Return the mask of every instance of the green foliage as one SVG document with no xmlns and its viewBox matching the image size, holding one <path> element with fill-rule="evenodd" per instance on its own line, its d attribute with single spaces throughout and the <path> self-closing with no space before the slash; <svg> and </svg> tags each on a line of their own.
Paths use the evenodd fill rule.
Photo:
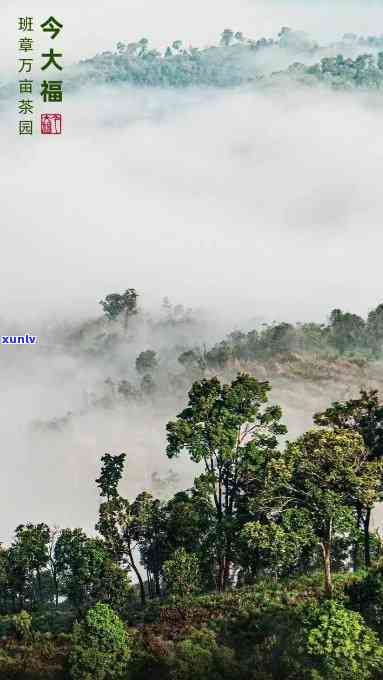
<svg viewBox="0 0 383 680">
<path fill-rule="evenodd" d="M 10 588 L 17 597 L 19 608 L 23 608 L 26 602 L 35 603 L 43 599 L 41 574 L 48 564 L 49 558 L 48 546 L 50 539 L 50 532 L 48 526 L 43 523 L 35 525 L 30 523 L 16 527 L 15 538 L 6 554 L 3 553 L 1 562 L 3 569 L 2 574 Z"/>
<path fill-rule="evenodd" d="M 329 46 L 331 56 L 322 56 L 326 47 L 321 47 L 304 32 L 283 26 L 276 40 L 262 37 L 255 40 L 244 36 L 242 32 L 227 28 L 223 31 L 218 45 L 212 45 L 202 49 L 194 47 L 185 48 L 180 40 L 175 40 L 161 53 L 157 50 L 149 48 L 148 40 L 144 38 L 132 43 L 117 42 L 116 51 L 103 52 L 90 59 L 83 60 L 73 70 L 70 84 L 71 88 L 88 83 L 129 83 L 135 86 L 182 88 L 193 86 L 206 87 L 233 87 L 250 83 L 260 88 L 266 88 L 285 81 L 296 81 L 307 86 L 323 85 L 339 90 L 362 89 L 381 89 L 383 85 L 383 52 L 373 53 L 383 49 L 382 36 L 361 37 L 346 35 L 338 44 Z M 285 70 L 270 74 L 262 69 L 262 60 L 257 59 L 259 53 L 270 51 L 271 58 L 282 51 L 291 63 Z M 307 58 L 303 63 L 295 61 L 303 55 Z M 338 54 L 333 56 L 334 48 L 338 50 Z M 354 58 L 349 57 L 350 49 Z"/>
<path fill-rule="evenodd" d="M 330 356 L 345 355 L 351 358 L 362 360 L 368 358 L 381 356 L 383 345 L 383 305 L 380 305 L 369 313 L 367 321 L 354 314 L 337 309 L 331 312 L 328 324 L 307 323 L 299 324 L 279 323 L 263 324 L 262 328 L 245 333 L 239 332 L 230 333 L 225 340 L 218 343 L 205 353 L 205 359 L 208 366 L 212 368 L 223 368 L 235 360 L 259 360 L 264 361 L 276 356 L 294 353 L 313 353 L 326 358 Z"/>
<path fill-rule="evenodd" d="M 83 622 L 75 624 L 72 636 L 72 647 L 69 657 L 70 676 L 74 680 L 116 680 L 126 678 L 129 660 L 131 655 L 131 640 L 126 631 L 123 623 L 118 616 L 108 605 L 97 603 L 94 608 L 88 611 Z"/>
<path fill-rule="evenodd" d="M 125 453 L 115 456 L 106 453 L 101 459 L 102 463 L 101 475 L 96 481 L 96 482 L 100 489 L 100 495 L 106 497 L 108 501 L 112 498 L 117 497 L 118 493 L 118 485 L 121 479 L 126 457 Z"/>
<path fill-rule="evenodd" d="M 160 501 L 147 492 L 143 492 L 137 496 L 132 506 L 132 512 L 135 518 L 136 536 L 140 552 L 142 564 L 145 566 L 148 578 L 148 589 L 150 596 L 161 596 L 161 590 L 160 584 L 162 564 L 164 560 L 165 545 L 166 539 L 166 519 L 164 509 Z"/>
<path fill-rule="evenodd" d="M 336 600 L 324 601 L 318 575 L 276 580 L 260 579 L 255 587 L 236 589 L 221 594 L 199 595 L 175 602 L 153 601 L 143 620 L 136 628 L 134 640 L 128 634 L 127 653 L 121 652 L 125 630 L 120 619 L 117 634 L 109 616 L 111 610 L 94 618 L 90 626 L 87 619 L 76 625 L 69 654 L 69 667 L 74 678 L 116 678 L 138 680 L 239 680 L 352 680 L 381 679 L 382 649 L 376 636 L 357 613 L 345 608 L 344 587 L 348 593 L 352 587 L 365 579 L 345 573 L 336 578 Z M 38 635 L 31 644 L 8 648 L 10 655 L 0 659 L 0 670 L 6 669 L 10 678 L 67 678 L 60 671 L 63 659 L 57 658 L 57 676 L 48 672 L 55 656 L 67 653 L 68 635 L 55 637 Z"/>
<path fill-rule="evenodd" d="M 118 496 L 113 498 L 109 501 L 101 504 L 99 512 L 99 520 L 97 523 L 96 528 L 104 538 L 104 545 L 108 553 L 117 564 L 123 562 L 133 569 L 139 582 L 142 604 L 144 604 L 146 598 L 144 584 L 140 573 L 136 565 L 134 555 L 134 549 L 139 546 L 142 536 L 143 529 L 140 517 L 137 512 L 137 505 L 132 504 L 127 500 Z"/>
<path fill-rule="evenodd" d="M 4 678 L 8 678 L 17 677 L 17 672 L 23 669 L 23 664 L 16 663 L 18 661 L 4 650 L 2 648 L 0 651 L 0 672 Z"/>
<path fill-rule="evenodd" d="M 250 617 L 244 614 L 232 623 L 231 635 L 238 652 L 241 656 L 241 664 L 245 677 L 251 680 L 328 680 L 358 680 L 379 679 L 383 649 L 375 633 L 367 627 L 358 613 L 347 610 L 341 603 L 333 601 L 313 601 L 307 603 L 283 607 L 269 604 L 264 610 L 256 612 Z"/>
<path fill-rule="evenodd" d="M 340 90 L 381 90 L 383 86 L 383 36 L 358 36 L 347 33 L 339 42 L 321 46 L 304 32 L 283 26 L 276 39 L 261 37 L 257 39 L 247 38 L 241 31 L 227 28 L 222 32 L 219 43 L 202 48 L 183 45 L 182 41 L 176 39 L 161 52 L 150 47 L 146 37 L 131 43 L 118 42 L 115 50 L 105 51 L 91 58 L 82 60 L 68 72 L 68 89 L 72 90 L 88 84 L 129 84 L 135 87 L 175 88 L 198 87 L 231 88 L 250 84 L 258 89 L 274 88 L 280 84 L 299 84 L 307 87 L 322 86 Z M 269 74 L 262 64 L 270 65 L 275 58 L 280 61 L 281 52 L 284 56 L 283 62 L 291 63 L 286 69 Z M 110 294 L 104 302 L 111 305 L 111 318 L 117 318 L 119 311 L 113 309 L 114 302 L 119 303 L 118 294 Z M 9 98 L 13 93 L 12 84 L 4 84 L 0 89 L 0 99 Z"/>
<path fill-rule="evenodd" d="M 111 559 L 107 558 L 101 564 L 98 574 L 92 585 L 91 595 L 92 601 L 98 601 L 109 605 L 117 612 L 121 614 L 126 613 L 127 610 L 134 597 L 134 590 L 126 570 L 122 569 L 119 565 L 114 563 Z"/>
<path fill-rule="evenodd" d="M 31 615 L 27 612 L 23 610 L 18 614 L 14 615 L 12 618 L 13 627 L 16 635 L 18 639 L 27 642 L 31 640 L 33 635 L 32 630 L 32 619 Z"/>
<path fill-rule="evenodd" d="M 346 594 L 349 599 L 350 606 L 361 614 L 370 627 L 375 629 L 379 634 L 381 639 L 383 639 L 383 567 L 379 566 L 366 573 L 362 572 L 360 577 L 349 585 L 346 589 Z"/>
<path fill-rule="evenodd" d="M 77 610 L 81 610 L 89 606 L 94 602 L 101 574 L 109 557 L 106 547 L 100 539 L 89 539 L 81 529 L 65 529 L 61 533 L 56 543 L 54 551 L 57 572 L 61 581 L 63 591 Z"/>
<path fill-rule="evenodd" d="M 66 602 L 56 607 L 51 605 L 42 607 L 37 611 L 33 613 L 33 629 L 36 633 L 49 634 L 56 636 L 69 634 L 72 629 L 75 618 L 75 613 L 69 601 Z"/>
<path fill-rule="evenodd" d="M 203 370 L 206 366 L 206 363 L 202 354 L 202 353 L 197 350 L 186 350 L 178 357 L 178 361 L 186 370 L 191 371 Z"/>
<path fill-rule="evenodd" d="M 360 615 L 347 609 L 336 601 L 327 601 L 320 605 L 311 606 L 306 609 L 303 616 L 303 630 L 306 634 L 305 645 L 307 653 L 311 662 L 314 667 L 308 676 L 314 680 L 325 678 L 331 680 L 368 680 L 375 677 L 375 672 L 381 669 L 383 661 L 383 648 L 380 644 L 376 633 L 366 626 Z"/>
<path fill-rule="evenodd" d="M 201 585 L 207 592 L 215 586 L 214 541 L 212 534 L 215 525 L 214 518 L 214 506 L 211 499 L 203 492 L 199 492 L 196 488 L 189 492 L 178 492 L 166 505 L 164 509 L 165 520 L 164 529 L 163 555 L 164 559 L 170 559 L 177 549 L 184 548 L 187 553 L 196 555 L 198 557 Z"/>
<path fill-rule="evenodd" d="M 286 433 L 286 428 L 279 423 L 282 415 L 279 406 L 266 406 L 270 385 L 266 382 L 261 382 L 246 374 L 241 374 L 229 385 L 221 385 L 219 378 L 205 379 L 194 383 L 189 393 L 188 407 L 178 415 L 176 421 L 167 423 L 167 454 L 171 459 L 186 450 L 194 462 L 203 464 L 205 471 L 197 480 L 198 487 L 212 502 L 215 514 L 213 539 L 216 553 L 218 589 L 224 589 L 228 583 L 230 564 L 233 560 L 235 537 L 241 514 L 240 506 L 244 495 L 249 493 L 249 479 L 252 479 L 252 491 L 256 494 L 256 486 L 261 486 L 266 458 L 272 455 L 278 444 L 278 436 Z"/>
<path fill-rule="evenodd" d="M 173 554 L 172 559 L 166 561 L 163 566 L 163 571 L 166 584 L 166 589 L 168 594 L 182 597 L 186 597 L 198 590 L 200 584 L 199 563 L 196 555 L 188 554 L 184 548 L 180 548 Z"/>
<path fill-rule="evenodd" d="M 10 637 L 15 631 L 13 620 L 13 616 L 11 615 L 0 616 L 0 638 L 3 638 Z"/>
<path fill-rule="evenodd" d="M 238 668 L 234 658 L 234 652 L 227 647 L 217 644 L 216 637 L 212 631 L 205 628 L 197 630 L 191 630 L 187 638 L 175 644 L 171 658 L 169 662 L 170 668 L 170 672 L 169 676 L 171 680 L 228 680 L 236 676 Z"/>
<path fill-rule="evenodd" d="M 383 304 L 379 304 L 376 309 L 370 311 L 367 318 L 366 333 L 368 343 L 373 353 L 374 357 L 378 357 L 381 356 L 383 347 Z M 380 54 L 380 68 L 383 73 L 383 51 Z"/>
<path fill-rule="evenodd" d="M 365 323 L 363 319 L 355 314 L 345 313 L 338 309 L 336 309 L 331 312 L 329 327 L 329 341 L 342 355 L 347 351 L 353 351 L 362 345 L 364 339 Z"/>
<path fill-rule="evenodd" d="M 18 526 L 10 548 L 0 548 L 0 602 L 2 611 L 19 614 L 0 618 L 0 634 L 8 638 L 0 655 L 0 675 L 11 678 L 66 678 L 62 664 L 68 652 L 68 638 L 57 636 L 77 616 L 70 642 L 69 666 L 72 680 L 128 680 L 245 680 L 381 680 L 383 657 L 378 635 L 383 636 L 383 582 L 381 565 L 362 573 L 347 574 L 352 553 L 355 568 L 361 564 L 357 553 L 368 540 L 374 560 L 382 556 L 383 542 L 368 533 L 368 518 L 382 494 L 383 409 L 377 390 L 361 391 L 359 398 L 333 404 L 314 419 L 318 425 L 333 428 L 311 430 L 281 449 L 278 442 L 287 430 L 281 423 L 281 408 L 267 403 L 271 385 L 241 373 L 227 385 L 217 378 L 201 379 L 206 353 L 194 351 L 182 353 L 183 381 L 196 371 L 187 406 L 167 427 L 169 459 L 185 453 L 200 467 L 192 489 L 180 491 L 164 502 L 143 491 L 132 501 L 121 497 L 118 490 L 126 455 L 103 455 L 101 473 L 97 481 L 103 499 L 96 528 L 102 536 L 90 538 L 80 529 L 49 530 L 46 524 Z M 378 348 L 380 317 L 379 307 L 366 323 L 353 315 L 335 309 L 327 326 L 276 324 L 250 333 L 232 332 L 213 360 L 227 362 L 238 357 L 278 357 L 316 345 L 318 352 L 332 345 L 343 355 L 372 336 Z M 230 30 L 222 37 L 228 48 L 244 39 Z M 146 59 L 157 60 L 143 40 L 139 48 Z M 282 34 L 285 42 L 302 39 L 286 29 Z M 124 627 L 127 621 L 136 625 L 134 640 Z M 133 589 L 127 573 L 133 569 L 139 586 Z M 325 579 L 317 573 L 321 550 Z M 183 50 L 181 43 L 171 46 L 172 54 Z M 156 357 L 143 357 L 143 364 Z M 141 607 L 136 593 L 139 587 Z"/>
<path fill-rule="evenodd" d="M 312 86 L 321 84 L 337 90 L 345 90 L 364 89 L 382 90 L 383 84 L 383 76 L 381 52 L 376 57 L 370 53 L 363 53 L 354 58 L 344 57 L 341 53 L 334 57 L 324 57 L 317 63 L 308 66 L 299 62 L 294 62 L 287 70 L 272 74 L 276 82 L 287 77 L 299 82 L 300 84 Z M 380 49 L 383 46 L 380 41 Z"/>
<path fill-rule="evenodd" d="M 360 389 L 360 396 L 356 399 L 351 399 L 344 402 L 333 402 L 329 408 L 322 412 L 315 414 L 314 419 L 315 423 L 322 426 L 353 431 L 359 433 L 362 437 L 367 450 L 369 459 L 373 460 L 382 456 L 383 444 L 383 405 L 380 400 L 378 390 L 368 390 Z"/>
<path fill-rule="evenodd" d="M 314 415 L 314 420 L 318 425 L 327 426 L 358 433 L 363 439 L 369 461 L 382 460 L 383 442 L 383 405 L 380 401 L 377 389 L 368 391 L 361 389 L 359 398 L 349 400 L 345 402 L 335 402 L 323 412 Z M 356 498 L 355 507 L 357 515 L 357 526 L 363 525 L 365 562 L 366 566 L 370 566 L 370 547 L 371 541 L 369 533 L 372 506 L 367 502 Z"/>
<path fill-rule="evenodd" d="M 304 554 L 305 549 L 309 549 L 311 554 L 316 542 L 309 516 L 306 511 L 284 510 L 280 523 L 255 521 L 246 523 L 242 531 L 242 538 L 244 542 L 244 549 L 245 557 L 242 562 L 246 565 L 246 559 L 251 562 L 251 557 L 254 552 L 253 563 L 261 565 L 263 570 L 278 575 L 288 573 L 290 568 L 298 565 Z"/>
<path fill-rule="evenodd" d="M 125 323 L 129 317 L 137 313 L 137 302 L 138 294 L 135 289 L 128 289 L 122 294 L 112 293 L 107 295 L 104 300 L 101 300 L 99 304 L 101 305 L 106 316 L 111 322 L 121 316 L 125 316 Z"/>
<path fill-rule="evenodd" d="M 308 432 L 295 442 L 288 445 L 285 453 L 274 457 L 269 461 L 267 482 L 262 503 L 274 517 L 277 512 L 281 513 L 288 508 L 304 509 L 308 521 L 322 549 L 327 593 L 331 595 L 331 551 L 333 536 L 336 532 L 353 531 L 354 520 L 351 510 L 357 502 L 370 508 L 379 497 L 383 466 L 379 461 L 369 461 L 362 437 L 357 433 L 347 430 L 326 431 L 322 430 L 313 430 Z"/>
<path fill-rule="evenodd" d="M 253 330 L 246 334 L 239 332 L 229 334 L 228 338 L 214 346 L 206 353 L 206 364 L 212 368 L 223 368 L 234 360 L 258 360 L 265 361 L 277 355 L 288 354 L 295 352 L 313 352 L 326 355 L 331 349 L 329 338 L 328 328 L 318 324 L 300 324 L 294 325 L 286 323 L 268 325 L 264 324 L 261 330 Z"/>
<path fill-rule="evenodd" d="M 176 40 L 164 50 L 164 54 L 149 48 L 148 41 L 143 39 L 134 43 L 118 43 L 116 52 L 105 52 L 78 64 L 72 75 L 71 86 L 79 85 L 89 80 L 108 83 L 117 82 L 129 83 L 135 86 L 168 87 L 181 88 L 191 86 L 214 86 L 222 87 L 235 86 L 247 81 L 256 81 L 259 77 L 255 67 L 254 52 L 273 42 L 263 39 L 256 41 L 245 39 L 240 32 L 225 32 L 221 45 L 204 49 L 182 47 L 182 41 Z M 245 63 L 248 56 L 249 65 Z"/>
</svg>

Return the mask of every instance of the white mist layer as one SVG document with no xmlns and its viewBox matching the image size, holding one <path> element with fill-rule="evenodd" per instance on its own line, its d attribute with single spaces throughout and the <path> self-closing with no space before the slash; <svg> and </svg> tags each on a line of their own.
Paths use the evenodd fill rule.
<svg viewBox="0 0 383 680">
<path fill-rule="evenodd" d="M 21 139 L 10 134 L 3 147 L 1 184 L 3 193 L 1 286 L 8 291 L 0 309 L 0 315 L 18 319 L 43 313 L 89 311 L 105 291 L 134 286 L 155 300 L 175 289 L 185 305 L 215 307 L 223 312 L 279 316 L 288 320 L 321 319 L 336 305 L 364 313 L 381 300 L 380 251 L 382 244 L 380 171 L 383 154 L 381 130 L 382 100 L 314 91 L 261 95 L 254 92 L 172 92 L 99 89 L 68 100 L 65 105 L 65 134 L 60 138 Z M 10 117 L 2 125 L 10 127 Z"/>
</svg>

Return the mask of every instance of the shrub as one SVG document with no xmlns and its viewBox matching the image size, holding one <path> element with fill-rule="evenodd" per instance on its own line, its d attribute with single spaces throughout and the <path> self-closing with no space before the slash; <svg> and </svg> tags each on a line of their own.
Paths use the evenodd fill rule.
<svg viewBox="0 0 383 680">
<path fill-rule="evenodd" d="M 6 653 L 6 651 L 1 649 L 0 652 L 0 677 L 4 678 L 10 678 L 15 677 L 15 673 L 19 670 L 18 666 L 19 666 L 18 662 L 11 656 Z"/>
<path fill-rule="evenodd" d="M 73 680 L 115 680 L 127 677 L 127 668 L 131 653 L 131 641 L 125 629 L 123 622 L 113 610 L 106 604 L 98 603 L 88 611 L 83 621 L 74 625 L 72 637 L 72 649 L 69 656 L 70 675 Z"/>
<path fill-rule="evenodd" d="M 312 680 L 322 678 L 332 680 L 368 680 L 374 676 L 374 672 L 380 668 L 383 662 L 383 648 L 380 644 L 376 633 L 366 626 L 362 618 L 358 613 L 350 611 L 340 604 L 332 600 L 318 605 L 311 605 L 307 607 L 303 617 L 304 644 L 306 653 L 312 664 L 311 672 L 306 676 Z"/>
<path fill-rule="evenodd" d="M 20 640 L 27 642 L 31 640 L 33 635 L 32 626 L 32 618 L 30 614 L 23 610 L 18 614 L 16 614 L 12 617 L 13 629 L 17 638 Z"/>
<path fill-rule="evenodd" d="M 177 643 L 174 648 L 174 652 L 171 658 L 170 665 L 170 678 L 173 680 L 221 680 L 237 677 L 235 660 L 233 651 L 227 647 L 217 644 L 215 633 L 205 628 L 199 630 L 193 629 L 188 638 Z"/>
<path fill-rule="evenodd" d="M 0 619 L 0 638 L 4 638 L 9 637 L 15 632 L 15 627 L 13 621 L 13 616 L 7 615 L 5 616 L 1 616 Z"/>
<path fill-rule="evenodd" d="M 282 607 L 277 605 L 233 622 L 235 629 L 230 631 L 235 641 L 234 645 L 240 659 L 244 677 L 248 680 L 324 680 L 376 680 L 382 677 L 379 673 L 383 663 L 383 648 L 380 644 L 376 633 L 369 628 L 358 613 L 349 610 L 337 601 L 328 600 L 322 603 L 314 602 L 297 606 Z"/>
<path fill-rule="evenodd" d="M 346 588 L 346 594 L 348 595 L 351 607 L 361 613 L 368 625 L 377 630 L 382 637 L 383 633 L 383 572 L 382 567 L 380 567 L 366 574 L 363 579 L 352 584 Z"/>
</svg>

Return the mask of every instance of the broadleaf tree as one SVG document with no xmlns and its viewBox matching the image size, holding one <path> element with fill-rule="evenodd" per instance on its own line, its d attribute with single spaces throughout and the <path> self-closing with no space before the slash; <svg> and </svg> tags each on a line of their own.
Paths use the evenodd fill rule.
<svg viewBox="0 0 383 680">
<path fill-rule="evenodd" d="M 331 554 L 334 535 L 338 532 L 351 532 L 355 524 L 352 510 L 357 501 L 366 506 L 372 506 L 379 497 L 380 477 L 382 473 L 382 464 L 378 461 L 369 461 L 362 437 L 356 433 L 348 431 L 328 431 L 319 429 L 309 431 L 296 441 L 288 444 L 285 451 L 268 463 L 267 481 L 262 502 L 264 509 L 268 508 L 268 517 L 274 521 L 288 509 L 292 508 L 304 510 L 322 551 L 326 595 L 332 596 Z"/>
<path fill-rule="evenodd" d="M 279 436 L 286 433 L 286 427 L 280 423 L 282 412 L 278 406 L 267 405 L 270 386 L 268 382 L 261 382 L 248 374 L 239 374 L 231 384 L 222 385 L 216 377 L 195 382 L 190 390 L 188 406 L 177 416 L 177 420 L 167 424 L 167 454 L 169 458 L 177 457 L 186 449 L 194 463 L 203 465 L 204 471 L 199 480 L 199 487 L 204 486 L 214 503 L 216 570 L 217 587 L 221 591 L 226 589 L 230 581 L 231 568 L 235 559 L 235 539 L 238 532 L 239 508 L 240 502 L 262 473 L 266 462 L 276 449 Z"/>
<path fill-rule="evenodd" d="M 380 400 L 378 390 L 372 390 L 368 391 L 361 389 L 359 398 L 341 402 L 333 402 L 331 406 L 323 412 L 315 414 L 314 421 L 317 425 L 356 432 L 362 436 L 365 445 L 369 460 L 383 460 L 383 404 Z M 358 499 L 355 506 L 358 526 L 362 526 L 364 535 L 364 552 L 365 564 L 368 568 L 371 562 L 370 551 L 370 528 L 372 505 L 363 505 Z M 381 477 L 381 490 L 383 493 L 383 480 Z"/>
</svg>

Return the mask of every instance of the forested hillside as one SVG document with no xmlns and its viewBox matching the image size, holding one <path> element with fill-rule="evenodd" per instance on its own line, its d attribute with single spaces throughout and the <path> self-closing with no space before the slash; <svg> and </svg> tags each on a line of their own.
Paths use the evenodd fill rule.
<svg viewBox="0 0 383 680">
<path fill-rule="evenodd" d="M 199 314 L 165 300 L 159 318 L 147 313 L 135 288 L 110 294 L 100 301 L 104 315 L 82 324 L 51 328 L 41 352 L 51 360 L 57 352 L 87 357 L 88 366 L 107 356 L 114 375 L 106 379 L 103 393 L 89 397 L 87 408 L 113 415 L 114 409 L 153 408 L 162 400 L 179 405 L 163 426 L 166 443 L 160 455 L 170 463 L 188 457 L 195 481 L 184 487 L 177 475 L 142 483 L 136 497 L 123 493 L 123 482 L 134 471 L 136 451 L 100 451 L 97 478 L 87 482 L 98 491 L 99 507 L 92 531 L 25 520 L 0 550 L 1 678 L 27 678 L 209 680 L 248 678 L 267 680 L 381 678 L 383 658 L 382 620 L 383 544 L 373 516 L 383 497 L 383 400 L 375 383 L 380 382 L 383 320 L 382 304 L 364 319 L 350 312 L 332 310 L 326 324 L 259 323 L 252 330 L 231 332 L 224 341 L 206 345 L 206 322 Z M 317 386 L 324 406 L 311 415 L 311 425 L 297 436 L 288 430 L 285 410 L 274 397 L 289 390 L 295 411 Z M 61 437 L 82 411 L 48 422 L 34 422 L 31 435 Z M 134 365 L 115 377 L 125 348 L 136 348 Z M 332 393 L 340 377 L 353 393 L 337 401 Z"/>
<path fill-rule="evenodd" d="M 360 36 L 346 33 L 340 41 L 327 45 L 320 45 L 303 32 L 283 27 L 276 39 L 261 37 L 257 39 L 247 38 L 242 32 L 229 29 L 223 31 L 219 44 L 201 48 L 184 45 L 177 39 L 162 52 L 151 47 L 148 40 L 144 38 L 135 43 L 118 43 L 115 51 L 105 52 L 82 62 L 74 68 L 72 86 L 107 83 L 114 84 L 124 83 L 137 86 L 183 88 L 192 86 L 205 87 L 234 87 L 242 85 L 253 85 L 257 87 L 272 87 L 287 81 L 313 86 L 321 84 L 336 89 L 381 89 L 383 85 L 383 36 Z"/>
<path fill-rule="evenodd" d="M 147 313 L 145 303 L 133 288 L 122 294 L 112 293 L 102 301 L 104 316 L 85 323 L 51 327 L 40 352 L 53 359 L 62 353 L 91 367 L 102 365 L 102 376 L 90 389 L 84 390 L 81 408 L 57 415 L 57 419 L 34 422 L 32 428 L 60 430 L 86 412 L 154 404 L 154 410 L 165 402 L 177 408 L 193 380 L 218 376 L 224 380 L 232 380 L 239 371 L 249 372 L 260 380 L 270 379 L 276 397 L 288 411 L 302 411 L 311 418 L 312 410 L 325 404 L 330 395 L 353 396 L 363 384 L 378 388 L 382 385 L 383 304 L 371 310 L 365 319 L 354 313 L 337 309 L 330 311 L 326 323 L 301 323 L 246 321 L 247 330 L 233 329 L 222 339 L 215 341 L 210 340 L 220 332 L 202 311 L 187 309 L 181 304 L 173 304 L 165 297 L 158 313 Z M 312 409 L 307 412 L 304 400 L 312 401 Z"/>
<path fill-rule="evenodd" d="M 362 36 L 347 32 L 340 40 L 327 44 L 320 44 L 303 31 L 282 27 L 277 37 L 247 37 L 240 31 L 224 29 L 217 44 L 204 47 L 194 47 L 176 39 L 163 50 L 154 49 L 147 38 L 142 38 L 136 42 L 119 42 L 113 50 L 103 52 L 80 62 L 70 68 L 67 86 L 68 91 L 76 91 L 82 87 L 102 84 L 170 88 L 201 87 L 231 88 L 245 85 L 260 88 L 266 88 L 295 83 L 308 86 L 321 85 L 335 89 L 345 90 L 364 89 L 380 90 L 383 85 L 383 35 Z M 9 98 L 15 87 L 4 82 L 0 90 L 0 98 Z"/>
</svg>

